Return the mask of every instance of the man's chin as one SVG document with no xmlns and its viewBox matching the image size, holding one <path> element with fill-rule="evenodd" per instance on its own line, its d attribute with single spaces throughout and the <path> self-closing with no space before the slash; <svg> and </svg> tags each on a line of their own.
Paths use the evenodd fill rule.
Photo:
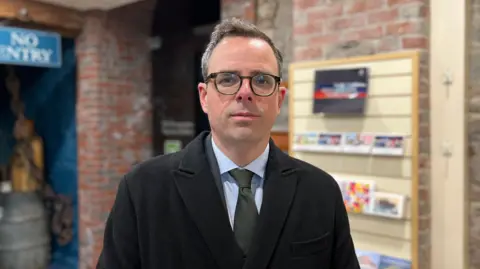
<svg viewBox="0 0 480 269">
<path fill-rule="evenodd" d="M 234 129 L 231 135 L 232 139 L 233 139 L 240 142 L 243 141 L 245 141 L 244 142 L 257 140 L 258 134 L 256 134 L 254 130 L 252 128 L 248 127 L 238 127 Z"/>
</svg>

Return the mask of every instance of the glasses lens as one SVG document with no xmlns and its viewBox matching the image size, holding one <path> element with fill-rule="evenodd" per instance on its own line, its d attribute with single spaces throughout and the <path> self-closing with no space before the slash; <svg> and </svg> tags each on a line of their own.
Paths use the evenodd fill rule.
<svg viewBox="0 0 480 269">
<path fill-rule="evenodd" d="M 235 93 L 238 89 L 241 82 L 241 80 L 239 76 L 235 74 L 231 73 L 220 73 L 216 76 L 215 81 L 216 85 L 219 92 L 226 94 L 231 94 Z"/>
<path fill-rule="evenodd" d="M 276 82 L 275 78 L 273 76 L 265 74 L 258 74 L 252 78 L 252 87 L 256 94 L 261 95 L 269 95 L 275 90 Z"/>
</svg>

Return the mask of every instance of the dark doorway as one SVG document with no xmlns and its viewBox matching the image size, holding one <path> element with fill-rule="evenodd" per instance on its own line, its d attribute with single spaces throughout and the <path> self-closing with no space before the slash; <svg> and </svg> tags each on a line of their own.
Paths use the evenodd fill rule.
<svg viewBox="0 0 480 269">
<path fill-rule="evenodd" d="M 197 87 L 194 88 L 196 98 L 195 99 L 195 109 L 196 135 L 197 135 L 204 131 L 209 131 L 210 127 L 207 114 L 203 112 L 202 108 L 201 108 L 199 96 Z M 197 70 L 195 78 L 195 84 L 196 86 L 199 82 L 203 81 L 203 78 L 201 68 L 201 62 L 202 52 L 198 52 L 195 56 L 195 60 L 194 65 Z"/>
<path fill-rule="evenodd" d="M 208 25 L 216 23 L 220 20 L 221 9 L 221 5 L 220 0 L 191 0 L 192 7 L 190 10 L 190 23 L 191 27 L 195 27 L 199 26 Z"/>
<path fill-rule="evenodd" d="M 199 133 L 210 129 L 207 116 L 201 109 L 197 87 L 198 83 L 202 81 L 201 68 L 201 56 L 209 40 L 212 26 L 220 20 L 220 0 L 179 0 L 175 1 L 157 1 L 151 35 L 161 40 L 161 46 L 152 52 L 152 90 L 154 151 L 155 155 L 164 153 L 164 144 L 166 140 L 180 140 L 184 147 Z M 181 132 L 175 129 L 165 127 L 166 123 L 181 126 L 191 125 L 191 129 L 182 127 Z"/>
</svg>

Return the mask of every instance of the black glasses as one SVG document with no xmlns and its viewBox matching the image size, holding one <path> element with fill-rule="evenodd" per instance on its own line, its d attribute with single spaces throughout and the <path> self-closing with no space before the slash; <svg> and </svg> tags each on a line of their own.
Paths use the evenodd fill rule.
<svg viewBox="0 0 480 269">
<path fill-rule="evenodd" d="M 260 73 L 253 76 L 241 76 L 235 73 L 227 72 L 219 72 L 217 73 L 212 73 L 207 77 L 206 82 L 207 82 L 211 79 L 213 79 L 216 88 L 219 93 L 226 95 L 235 95 L 240 89 L 243 83 L 243 79 L 248 78 L 252 92 L 256 95 L 260 96 L 265 97 L 272 95 L 275 91 L 277 87 L 281 80 L 281 78 L 275 75 L 267 74 Z"/>
</svg>

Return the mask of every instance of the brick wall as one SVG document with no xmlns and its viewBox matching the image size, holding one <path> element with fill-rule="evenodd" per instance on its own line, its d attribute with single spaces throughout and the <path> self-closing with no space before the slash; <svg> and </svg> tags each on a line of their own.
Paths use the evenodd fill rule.
<svg viewBox="0 0 480 269">
<path fill-rule="evenodd" d="M 244 19 L 255 23 L 257 13 L 256 6 L 256 0 L 221 0 L 221 18 L 223 19 L 231 17 L 235 17 Z"/>
<path fill-rule="evenodd" d="M 334 1 L 316 0 L 293 0 L 293 18 L 277 21 L 271 17 L 277 18 L 281 15 L 276 15 L 261 9 L 262 5 L 274 7 L 283 0 L 259 0 L 257 4 L 254 21 L 275 38 L 275 33 L 293 27 L 292 37 L 284 53 L 293 55 L 287 61 L 317 60 L 349 57 L 407 50 L 421 50 L 419 116 L 420 128 L 420 156 L 419 161 L 420 181 L 419 198 L 420 207 L 419 258 L 419 269 L 425 269 L 430 268 L 430 170 L 429 107 L 428 28 L 428 0 L 338 0 Z M 224 17 L 240 15 L 232 11 L 231 5 L 252 5 L 249 0 L 240 1 L 223 0 L 224 4 L 223 12 Z M 277 38 L 275 42 L 283 42 L 282 38 Z"/>
<path fill-rule="evenodd" d="M 470 43 L 470 70 L 468 114 L 469 123 L 468 125 L 469 161 L 469 188 L 470 192 L 469 215 L 469 247 L 470 269 L 476 269 L 480 268 L 480 168 L 478 165 L 480 162 L 480 80 L 479 76 L 480 72 L 480 0 L 471 0 L 470 19 Z"/>
<path fill-rule="evenodd" d="M 77 112 L 79 155 L 78 165 L 79 173 L 79 215 L 80 269 L 94 269 L 102 244 L 104 223 L 113 203 L 119 181 L 133 163 L 146 159 L 151 155 L 151 140 L 150 69 L 150 52 L 147 42 L 150 30 L 150 20 L 135 19 L 131 12 L 141 10 L 144 17 L 150 14 L 144 10 L 130 6 L 129 11 L 119 9 L 108 13 L 94 12 L 88 14 L 83 32 L 77 40 L 78 74 L 78 95 Z M 136 22 L 135 25 L 121 20 L 128 19 Z"/>
</svg>

